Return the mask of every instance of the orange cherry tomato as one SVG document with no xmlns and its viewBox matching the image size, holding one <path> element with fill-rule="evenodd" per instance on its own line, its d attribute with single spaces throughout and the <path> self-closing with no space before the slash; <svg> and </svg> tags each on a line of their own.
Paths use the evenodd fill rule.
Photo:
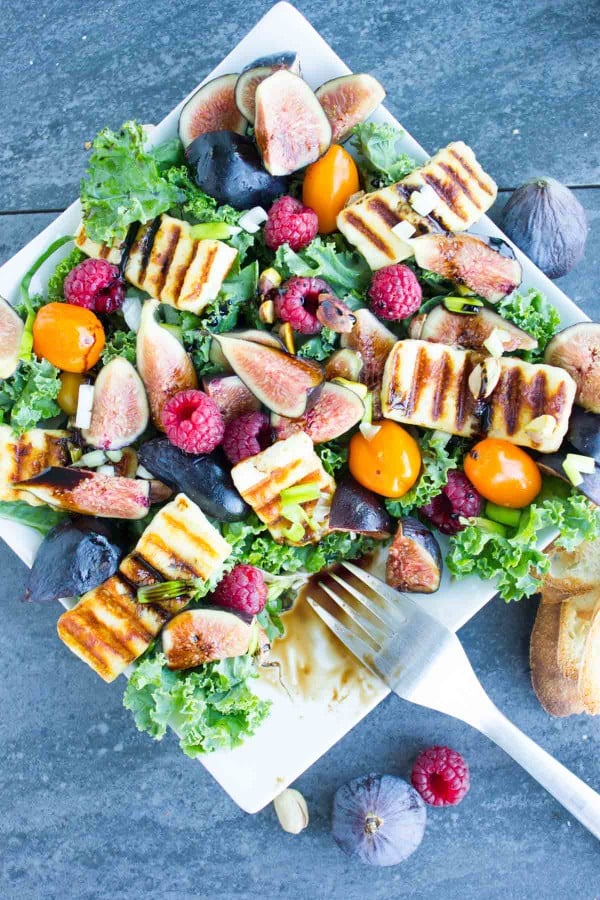
<svg viewBox="0 0 600 900">
<path fill-rule="evenodd" d="M 60 376 L 61 386 L 57 399 L 57 403 L 64 412 L 71 416 L 76 414 L 78 403 L 78 399 L 79 387 L 86 382 L 86 377 L 80 373 L 74 373 L 63 371 Z"/>
<path fill-rule="evenodd" d="M 67 372 L 80 373 L 91 369 L 98 361 L 105 343 L 105 334 L 101 322 L 93 312 L 83 307 L 60 302 L 52 302 L 40 308 L 33 323 L 33 350 L 36 355 L 46 359 L 58 368 Z"/>
<path fill-rule="evenodd" d="M 352 476 L 363 486 L 385 497 L 396 498 L 403 496 L 415 483 L 419 476 L 421 468 L 421 454 L 418 444 L 408 432 L 400 425 L 388 420 L 376 423 L 380 430 L 369 440 L 359 431 L 352 437 L 349 447 L 349 466 Z"/>
<path fill-rule="evenodd" d="M 503 439 L 486 438 L 475 445 L 465 457 L 464 468 L 465 473 L 476 489 L 485 499 L 497 505 L 509 508 L 520 509 L 530 504 L 540 492 L 542 485 L 540 470 L 531 457 L 521 448 Z"/>
<path fill-rule="evenodd" d="M 307 168 L 303 184 L 303 203 L 317 213 L 320 233 L 327 234 L 336 230 L 336 222 L 337 216 L 351 195 L 359 191 L 359 178 L 357 166 L 350 154 L 341 146 L 334 143 L 322 157 Z"/>
</svg>

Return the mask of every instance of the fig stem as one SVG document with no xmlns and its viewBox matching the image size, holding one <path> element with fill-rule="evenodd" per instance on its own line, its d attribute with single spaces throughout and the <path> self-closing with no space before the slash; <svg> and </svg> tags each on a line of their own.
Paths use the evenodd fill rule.
<svg viewBox="0 0 600 900">
<path fill-rule="evenodd" d="M 368 813 L 365 818 L 364 830 L 366 834 L 372 835 L 376 834 L 379 830 L 383 824 L 383 820 L 378 816 L 374 813 Z"/>
</svg>

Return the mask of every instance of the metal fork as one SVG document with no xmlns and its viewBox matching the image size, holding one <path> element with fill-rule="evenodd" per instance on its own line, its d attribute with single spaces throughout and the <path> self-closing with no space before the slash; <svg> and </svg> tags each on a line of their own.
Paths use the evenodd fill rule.
<svg viewBox="0 0 600 900">
<path fill-rule="evenodd" d="M 500 746 L 551 794 L 600 841 L 600 795 L 551 756 L 510 722 L 490 700 L 476 676 L 457 636 L 424 611 L 412 598 L 391 588 L 371 574 L 345 561 L 343 566 L 375 595 L 375 600 L 333 572 L 327 576 L 358 603 L 351 603 L 330 585 L 320 582 L 320 586 L 357 628 L 344 625 L 310 595 L 307 599 L 314 611 L 348 649 L 395 693 L 406 700 L 440 711 L 468 723 Z"/>
</svg>

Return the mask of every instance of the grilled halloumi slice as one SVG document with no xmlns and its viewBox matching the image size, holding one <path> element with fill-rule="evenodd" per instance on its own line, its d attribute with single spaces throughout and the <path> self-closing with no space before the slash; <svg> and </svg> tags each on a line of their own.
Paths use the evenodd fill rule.
<svg viewBox="0 0 600 900">
<path fill-rule="evenodd" d="M 438 152 L 425 164 L 395 184 L 365 195 L 341 211 L 337 219 L 337 226 L 351 244 L 359 250 L 373 270 L 395 263 L 414 255 L 409 243 L 393 232 L 393 227 L 404 220 L 413 226 L 417 235 L 433 232 L 461 232 L 472 226 L 494 202 L 497 192 L 497 185 L 483 170 L 471 149 L 462 142 L 454 142 Z M 439 198 L 429 214 L 421 216 L 410 204 L 411 195 L 427 185 Z"/>
<path fill-rule="evenodd" d="M 328 518 L 335 486 L 335 480 L 326 473 L 309 436 L 299 432 L 284 440 L 277 442 L 262 452 L 239 463 L 232 470 L 232 478 L 237 489 L 244 499 L 267 526 L 274 539 L 280 542 L 285 540 L 300 545 L 318 540 L 328 529 Z M 290 526 L 290 521 L 281 515 L 282 504 L 281 491 L 299 484 L 318 484 L 321 498 L 300 504 L 307 515 L 318 527 L 314 529 L 304 521 L 304 535 L 299 541 L 291 541 L 283 534 Z"/>
<path fill-rule="evenodd" d="M 51 430 L 35 428 L 25 432 L 19 437 L 13 433 L 9 425 L 0 425 L 0 501 L 21 500 L 33 506 L 43 505 L 43 501 L 39 500 L 27 491 L 14 489 L 11 485 L 33 478 L 49 466 L 68 466 L 71 461 L 68 444 L 69 432 L 62 430 Z"/>
<path fill-rule="evenodd" d="M 190 580 L 200 578 L 207 580 L 217 572 L 231 551 L 231 547 L 208 521 L 200 509 L 183 494 L 179 494 L 157 513 L 140 538 L 133 551 L 122 561 L 118 573 L 96 588 L 83 595 L 78 604 L 59 618 L 58 635 L 70 649 L 97 672 L 106 681 L 111 682 L 144 652 L 165 623 L 189 602 L 187 597 L 147 604 L 137 603 L 137 587 L 167 580 Z"/>
<path fill-rule="evenodd" d="M 470 437 L 480 433 L 548 453 L 558 449 L 566 432 L 575 394 L 575 382 L 565 370 L 541 364 L 531 364 L 515 358 L 493 359 L 496 375 L 484 400 L 478 400 L 474 395 L 468 379 L 483 359 L 478 353 L 419 340 L 409 340 L 396 342 L 386 362 L 381 396 L 383 416 L 399 422 L 446 431 L 453 434 Z M 554 421 L 551 429 L 536 429 L 531 423 L 543 416 L 551 416 Z"/>
<path fill-rule="evenodd" d="M 198 314 L 210 302 L 216 298 L 238 252 L 223 241 L 193 238 L 190 232 L 192 227 L 189 223 L 163 214 L 156 219 L 139 227 L 128 255 L 124 274 L 128 281 L 162 303 Z M 112 262 L 120 262 L 123 246 L 109 248 L 88 239 L 81 224 L 76 236 L 76 245 L 90 256 L 108 258 Z"/>
</svg>

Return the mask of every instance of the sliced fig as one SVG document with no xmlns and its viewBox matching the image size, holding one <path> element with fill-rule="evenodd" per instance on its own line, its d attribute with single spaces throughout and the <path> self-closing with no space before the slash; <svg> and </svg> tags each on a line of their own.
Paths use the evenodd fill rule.
<svg viewBox="0 0 600 900">
<path fill-rule="evenodd" d="M 137 334 L 136 347 L 137 367 L 147 393 L 152 421 L 157 429 L 164 431 L 162 423 L 162 411 L 165 405 L 172 396 L 182 390 L 198 388 L 198 381 L 194 367 L 185 349 L 175 336 L 159 324 L 156 318 L 159 302 L 153 299 L 146 299 L 142 307 L 141 323 Z"/>
<path fill-rule="evenodd" d="M 480 350 L 485 349 L 485 342 L 495 330 L 502 332 L 501 342 L 505 352 L 513 352 L 517 350 L 534 350 L 537 346 L 537 341 L 526 332 L 493 311 L 483 307 L 475 314 L 463 314 L 451 312 L 441 303 L 429 312 L 422 323 L 419 336 L 421 340 L 459 346 L 466 349 Z"/>
<path fill-rule="evenodd" d="M 342 336 L 341 342 L 343 347 L 351 349 L 360 354 L 363 362 L 363 368 L 361 374 L 361 381 L 371 389 L 376 389 L 380 384 L 386 360 L 397 339 L 373 313 L 366 309 L 355 310 L 356 321 L 351 333 Z"/>
<path fill-rule="evenodd" d="M 326 82 L 317 89 L 316 94 L 326 114 L 332 129 L 332 143 L 340 143 L 346 140 L 353 127 L 367 119 L 383 101 L 386 95 L 384 88 L 372 75 L 362 73 L 341 76 Z"/>
<path fill-rule="evenodd" d="M 324 375 L 320 367 L 312 363 L 273 347 L 223 335 L 215 335 L 215 339 L 218 343 L 228 364 L 261 403 L 273 412 L 291 418 L 298 418 L 304 414 L 310 394 L 323 383 Z"/>
<path fill-rule="evenodd" d="M 220 131 L 201 135 L 187 148 L 186 157 L 194 172 L 194 180 L 199 187 L 222 204 L 229 204 L 240 210 L 248 209 L 257 206 L 268 208 L 276 198 L 286 193 L 289 186 L 289 177 L 275 177 L 265 170 L 254 140 L 229 131 Z"/>
<path fill-rule="evenodd" d="M 335 531 L 350 531 L 370 535 L 377 538 L 383 538 L 392 534 L 393 528 L 392 521 L 381 498 L 358 483 L 348 474 L 337 486 L 333 497 L 329 520 L 329 527 Z"/>
<path fill-rule="evenodd" d="M 243 69 L 237 80 L 235 90 L 235 101 L 241 113 L 250 124 L 254 124 L 255 118 L 255 96 L 258 85 L 267 77 L 280 69 L 286 69 L 298 75 L 300 74 L 300 57 L 295 51 L 289 51 L 259 58 L 255 60 Z"/>
<path fill-rule="evenodd" d="M 202 85 L 187 101 L 182 108 L 179 119 L 179 137 L 185 149 L 199 136 L 210 132 L 231 131 L 244 135 L 247 127 L 247 121 L 240 112 L 235 102 L 235 88 L 238 77 L 237 73 L 220 76 Z"/>
<path fill-rule="evenodd" d="M 565 472 L 564 465 L 567 455 L 574 451 L 567 445 L 563 445 L 559 451 L 551 454 L 543 453 L 535 454 L 535 461 L 543 474 L 557 477 L 571 485 L 573 484 Z M 600 506 L 600 469 L 597 463 L 593 473 L 581 473 L 582 482 L 577 485 L 577 489 L 595 504 Z"/>
<path fill-rule="evenodd" d="M 575 402 L 583 408 L 595 413 L 600 413 L 600 324 L 589 322 L 583 322 L 568 327 L 556 334 L 547 345 L 544 356 L 544 362 L 566 369 L 575 381 L 577 386 Z"/>
<path fill-rule="evenodd" d="M 47 534 L 38 551 L 28 578 L 24 599 L 33 602 L 51 602 L 64 598 L 78 596 L 98 586 L 116 572 L 124 550 L 107 522 L 89 517 L 77 517 L 60 523 Z"/>
<path fill-rule="evenodd" d="M 127 447 L 119 451 L 120 457 L 112 462 L 116 475 L 129 478 L 135 478 L 138 467 L 138 453 L 131 447 Z"/>
<path fill-rule="evenodd" d="M 174 670 L 193 668 L 209 662 L 243 655 L 248 652 L 254 633 L 252 619 L 247 620 L 228 609 L 219 607 L 185 610 L 169 621 L 162 631 L 162 644 L 168 667 Z"/>
<path fill-rule="evenodd" d="M 389 551 L 386 569 L 386 580 L 389 585 L 400 591 L 424 593 L 433 593 L 439 589 L 442 572 L 442 554 L 438 541 L 427 527 L 415 518 L 409 516 L 399 521 L 397 531 Z"/>
<path fill-rule="evenodd" d="M 166 437 L 159 437 L 143 444 L 139 451 L 140 461 L 145 468 L 163 482 L 183 493 L 207 515 L 220 521 L 237 521 L 245 518 L 250 511 L 233 484 L 229 468 L 220 454 L 209 455 L 193 455 L 185 453 L 174 447 Z"/>
<path fill-rule="evenodd" d="M 101 369 L 95 383 L 90 427 L 81 431 L 85 441 L 92 446 L 105 450 L 119 449 L 133 443 L 147 428 L 149 417 L 148 403 L 143 383 L 135 368 L 129 361 L 121 357 L 116 357 Z"/>
<path fill-rule="evenodd" d="M 0 296 L 0 378 L 4 379 L 10 377 L 17 369 L 22 338 L 24 330 L 24 323 L 9 302 Z"/>
<path fill-rule="evenodd" d="M 363 362 L 360 354 L 353 350 L 346 348 L 334 352 L 327 361 L 325 367 L 325 375 L 327 380 L 332 380 L 339 377 L 345 378 L 352 381 L 358 381 L 363 367 Z"/>
<path fill-rule="evenodd" d="M 580 454 L 591 456 L 600 464 L 600 415 L 586 411 L 581 408 L 575 407 L 571 413 L 567 435 L 567 439 Z"/>
<path fill-rule="evenodd" d="M 261 82 L 256 91 L 255 135 L 264 165 L 269 173 L 276 176 L 288 175 L 312 163 L 322 155 L 331 144 L 331 127 L 324 111 L 309 85 L 299 76 L 283 69 L 274 73 Z"/>
<path fill-rule="evenodd" d="M 247 329 L 223 333 L 225 337 L 232 337 L 242 340 L 246 340 L 283 350 L 285 349 L 283 342 L 278 336 L 268 331 L 257 329 Z M 219 346 L 218 341 L 212 340 L 209 354 L 210 360 L 216 365 L 224 369 L 230 368 Z"/>
<path fill-rule="evenodd" d="M 261 405 L 259 401 L 245 385 L 237 375 L 217 376 L 204 380 L 203 386 L 205 391 L 217 405 L 222 414 L 226 425 L 243 414 L 259 410 Z"/>
<path fill-rule="evenodd" d="M 522 270 L 509 245 L 498 239 L 481 237 L 468 234 L 447 235 L 443 234 L 425 234 L 412 239 L 410 243 L 417 265 L 473 290 L 476 294 L 492 302 L 498 302 L 518 287 L 522 278 Z"/>
<path fill-rule="evenodd" d="M 422 332 L 427 318 L 427 313 L 412 316 L 408 328 L 408 337 L 416 340 L 421 339 Z"/>
<path fill-rule="evenodd" d="M 355 315 L 345 303 L 332 294 L 322 293 L 318 295 L 318 303 L 316 311 L 316 316 L 319 322 L 324 326 L 337 333 L 349 333 L 352 329 L 356 321 Z"/>
<path fill-rule="evenodd" d="M 327 381 L 323 386 L 314 404 L 310 406 L 301 418 L 288 418 L 275 414 L 271 416 L 271 422 L 278 440 L 284 439 L 299 431 L 303 431 L 311 437 L 313 443 L 318 444 L 338 438 L 360 422 L 365 412 L 363 401 L 356 393 L 342 385 Z"/>
<path fill-rule="evenodd" d="M 147 481 L 100 474 L 96 472 L 77 468 L 61 467 L 49 467 L 39 474 L 28 480 L 14 485 L 16 490 L 24 490 L 53 507 L 70 512 L 94 516 L 121 519 L 141 519 L 149 512 L 151 484 Z"/>
</svg>

